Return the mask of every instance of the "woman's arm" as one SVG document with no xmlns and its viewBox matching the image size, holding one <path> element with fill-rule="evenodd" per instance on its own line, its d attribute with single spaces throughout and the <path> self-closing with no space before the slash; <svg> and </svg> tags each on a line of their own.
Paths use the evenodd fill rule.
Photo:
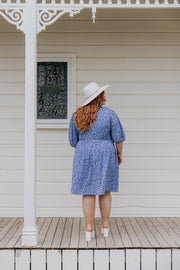
<svg viewBox="0 0 180 270">
<path fill-rule="evenodd" d="M 75 126 L 75 115 L 73 114 L 70 121 L 69 128 L 69 141 L 71 146 L 75 148 L 77 144 L 77 143 L 79 140 L 79 135 L 77 130 Z"/>
<path fill-rule="evenodd" d="M 118 143 L 116 143 L 117 152 L 122 155 L 122 151 L 123 141 L 122 141 Z"/>
<path fill-rule="evenodd" d="M 118 159 L 118 164 L 120 165 L 122 162 L 122 155 L 123 141 L 122 141 L 118 143 L 116 143 L 116 144 Z"/>
</svg>

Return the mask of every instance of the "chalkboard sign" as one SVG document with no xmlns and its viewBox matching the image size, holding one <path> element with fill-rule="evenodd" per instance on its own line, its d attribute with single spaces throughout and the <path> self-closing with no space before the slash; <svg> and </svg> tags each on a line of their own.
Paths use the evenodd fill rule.
<svg viewBox="0 0 180 270">
<path fill-rule="evenodd" d="M 67 62 L 38 62 L 37 65 L 37 119 L 67 119 Z"/>
</svg>

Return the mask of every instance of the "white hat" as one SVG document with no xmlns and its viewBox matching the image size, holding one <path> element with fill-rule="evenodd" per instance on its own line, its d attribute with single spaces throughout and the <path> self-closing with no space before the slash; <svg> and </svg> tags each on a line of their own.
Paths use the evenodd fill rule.
<svg viewBox="0 0 180 270">
<path fill-rule="evenodd" d="M 96 83 L 94 82 L 92 82 L 88 84 L 83 88 L 83 91 L 85 96 L 85 100 L 82 106 L 84 106 L 91 102 L 94 99 L 102 92 L 108 87 L 109 87 L 109 84 L 105 85 L 101 87 Z"/>
</svg>

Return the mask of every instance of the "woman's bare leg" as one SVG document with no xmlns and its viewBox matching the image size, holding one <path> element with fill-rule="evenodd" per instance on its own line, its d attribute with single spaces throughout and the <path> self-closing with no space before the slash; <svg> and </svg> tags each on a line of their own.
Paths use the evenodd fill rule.
<svg viewBox="0 0 180 270">
<path fill-rule="evenodd" d="M 102 220 L 102 224 L 105 229 L 105 227 L 108 228 L 109 226 L 109 220 L 111 209 L 111 204 L 112 200 L 111 193 L 110 191 L 106 191 L 104 195 L 99 195 L 99 203 L 100 209 Z"/>
<path fill-rule="evenodd" d="M 82 200 L 83 212 L 85 217 L 86 223 L 86 231 L 93 231 L 93 227 L 95 214 L 95 207 L 96 199 L 96 195 L 84 195 L 82 196 Z"/>
</svg>

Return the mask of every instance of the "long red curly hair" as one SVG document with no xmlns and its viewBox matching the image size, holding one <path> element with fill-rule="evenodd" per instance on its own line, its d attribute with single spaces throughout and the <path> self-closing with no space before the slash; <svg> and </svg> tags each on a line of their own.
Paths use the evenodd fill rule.
<svg viewBox="0 0 180 270">
<path fill-rule="evenodd" d="M 86 130 L 88 131 L 92 125 L 93 126 L 95 123 L 95 118 L 96 120 L 98 110 L 103 106 L 106 100 L 104 93 L 104 91 L 89 103 L 88 104 L 77 109 L 77 110 L 75 113 L 75 127 L 77 127 L 80 132 L 84 132 Z"/>
</svg>

